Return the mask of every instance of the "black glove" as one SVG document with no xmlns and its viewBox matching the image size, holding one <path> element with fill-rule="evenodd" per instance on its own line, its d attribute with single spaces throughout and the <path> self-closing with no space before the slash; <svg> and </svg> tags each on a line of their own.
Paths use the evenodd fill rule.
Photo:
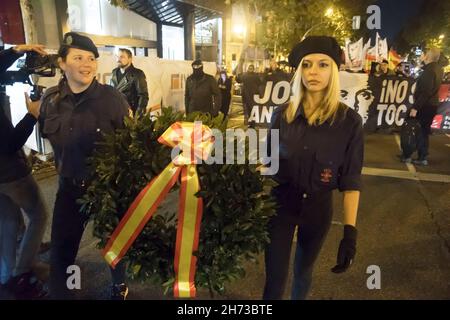
<svg viewBox="0 0 450 320">
<path fill-rule="evenodd" d="M 337 273 L 341 273 L 346 271 L 352 263 L 356 253 L 356 249 L 357 229 L 350 225 L 344 225 L 344 236 L 340 243 L 337 258 L 337 265 L 331 269 L 332 272 Z"/>
</svg>

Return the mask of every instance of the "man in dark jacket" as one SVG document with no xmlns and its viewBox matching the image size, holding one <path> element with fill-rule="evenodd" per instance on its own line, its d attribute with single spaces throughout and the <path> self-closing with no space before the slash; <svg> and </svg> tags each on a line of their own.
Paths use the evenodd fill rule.
<svg viewBox="0 0 450 320">
<path fill-rule="evenodd" d="M 221 97 L 218 85 L 214 77 L 203 72 L 203 64 L 201 60 L 195 60 L 192 64 L 193 74 L 188 77 L 186 81 L 185 100 L 185 105 L 186 113 L 198 112 L 209 113 L 213 116 L 216 116 L 221 108 Z"/>
<path fill-rule="evenodd" d="M 133 115 L 137 113 L 140 114 L 145 113 L 149 98 L 146 77 L 142 70 L 134 67 L 132 63 L 132 54 L 130 50 L 123 48 L 119 49 L 118 62 L 117 60 L 118 67 L 113 70 L 110 84 L 119 91 L 124 94 L 133 112 Z"/>
<path fill-rule="evenodd" d="M 438 94 L 443 75 L 442 67 L 437 63 L 439 59 L 440 55 L 439 49 L 433 48 L 426 52 L 424 59 L 424 66 L 422 74 L 418 78 L 414 95 L 414 104 L 410 112 L 410 116 L 418 119 L 421 125 L 421 134 L 418 140 L 418 159 L 413 161 L 414 164 L 421 165 L 428 165 L 427 156 L 428 156 L 429 138 L 431 131 L 430 127 L 433 119 L 436 114 L 439 103 L 439 99 Z M 409 154 L 403 154 L 402 160 L 409 163 L 411 155 Z"/>
<path fill-rule="evenodd" d="M 268 81 L 273 81 L 275 86 L 275 83 L 282 81 L 289 81 L 289 78 L 287 74 L 279 68 L 279 63 L 275 60 L 271 60 L 270 65 L 270 67 L 267 71 L 264 76 L 265 76 L 264 80 L 267 82 Z"/>
<path fill-rule="evenodd" d="M 236 78 L 237 83 L 242 83 L 242 89 L 241 91 L 243 107 L 245 121 L 248 122 L 251 112 L 252 107 L 255 105 L 253 97 L 255 94 L 259 94 L 259 87 L 261 83 L 261 80 L 259 76 L 255 71 L 254 65 L 250 64 L 247 69 L 247 72 L 243 74 L 239 74 Z M 254 126 L 254 122 L 248 124 L 250 127 Z"/>
<path fill-rule="evenodd" d="M 40 102 L 32 102 L 26 95 L 26 103 L 28 112 L 20 122 L 14 127 L 6 115 L 4 105 L 0 105 L 0 252 L 0 285 L 14 294 L 16 298 L 41 298 L 45 293 L 41 282 L 37 280 L 31 268 L 37 255 L 46 226 L 47 214 L 38 186 L 31 174 L 31 169 L 22 148 L 31 133 L 39 115 Z M 3 74 L 10 65 L 26 52 L 32 51 L 43 55 L 47 54 L 41 45 L 20 45 L 0 52 L 0 74 Z M 22 238 L 20 252 L 16 263 L 16 247 L 19 228 L 19 222 L 21 218 L 21 208 L 27 216 L 29 223 Z"/>
</svg>

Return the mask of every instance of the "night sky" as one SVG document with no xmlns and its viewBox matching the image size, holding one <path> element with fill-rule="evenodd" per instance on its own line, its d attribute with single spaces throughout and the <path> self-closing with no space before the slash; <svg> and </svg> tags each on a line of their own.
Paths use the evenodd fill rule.
<svg viewBox="0 0 450 320">
<path fill-rule="evenodd" d="M 381 12 L 381 30 L 378 31 L 381 37 L 383 38 L 387 37 L 389 46 L 391 45 L 396 36 L 401 30 L 404 25 L 417 14 L 419 10 L 421 5 L 424 0 L 378 0 L 376 4 L 380 6 Z M 374 33 L 373 31 L 372 39 L 375 40 L 376 29 Z"/>
</svg>

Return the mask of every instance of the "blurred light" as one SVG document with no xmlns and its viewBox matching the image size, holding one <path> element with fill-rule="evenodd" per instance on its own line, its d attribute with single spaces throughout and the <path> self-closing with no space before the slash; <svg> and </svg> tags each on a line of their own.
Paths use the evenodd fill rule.
<svg viewBox="0 0 450 320">
<path fill-rule="evenodd" d="M 441 40 L 446 36 L 443 34 L 441 34 L 439 37 L 440 41 Z"/>
<path fill-rule="evenodd" d="M 326 18 L 327 17 L 331 17 L 332 16 L 334 12 L 333 7 L 332 9 L 331 7 L 327 9 L 325 13 Z"/>
<path fill-rule="evenodd" d="M 245 34 L 246 28 L 244 25 L 235 25 L 233 28 L 233 32 L 237 35 L 242 37 Z"/>
</svg>

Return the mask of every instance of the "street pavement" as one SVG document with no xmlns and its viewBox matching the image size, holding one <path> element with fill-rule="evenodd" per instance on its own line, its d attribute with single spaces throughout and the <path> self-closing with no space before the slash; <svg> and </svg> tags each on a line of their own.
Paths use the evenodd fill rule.
<svg viewBox="0 0 450 320">
<path fill-rule="evenodd" d="M 450 299 L 450 135 L 431 135 L 429 167 L 421 167 L 400 163 L 396 156 L 399 152 L 399 139 L 395 133 L 366 134 L 363 185 L 357 224 L 358 232 L 357 254 L 353 266 L 344 274 L 335 274 L 329 271 L 335 265 L 337 252 L 343 229 L 341 224 L 342 212 L 342 195 L 336 192 L 334 196 L 335 208 L 333 223 L 315 268 L 310 299 L 325 300 L 352 299 Z M 95 245 L 96 241 L 92 234 L 92 228 L 90 224 L 83 236 L 77 260 L 82 272 L 82 287 L 76 295 L 81 299 L 108 299 L 110 277 L 108 268 Z M 247 274 L 244 279 L 230 283 L 224 296 L 217 296 L 213 299 L 260 299 L 264 284 L 264 261 L 261 253 L 257 264 L 249 263 L 246 267 Z M 160 288 L 152 284 L 129 281 L 129 299 L 174 299 L 169 296 L 165 296 Z M 57 179 L 53 170 L 36 175 L 50 213 L 52 212 L 57 188 Z M 229 127 L 243 127 L 242 107 L 235 99 Z M 177 194 L 171 194 L 163 206 L 176 210 Z M 367 288 L 373 279 L 374 269 L 379 271 L 379 288 Z M 211 299 L 207 290 L 199 290 L 197 299 Z M 50 240 L 50 224 L 45 235 L 45 240 Z M 289 285 L 284 298 L 289 299 Z M 43 261 L 48 260 L 48 254 L 41 257 Z"/>
</svg>

